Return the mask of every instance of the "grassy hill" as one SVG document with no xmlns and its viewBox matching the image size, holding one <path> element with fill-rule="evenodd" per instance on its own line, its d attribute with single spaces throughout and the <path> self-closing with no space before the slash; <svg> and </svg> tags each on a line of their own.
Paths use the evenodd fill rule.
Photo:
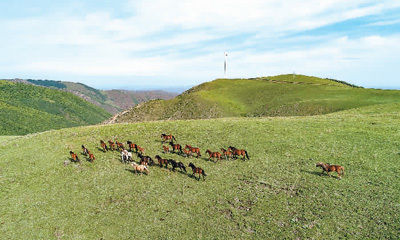
<svg viewBox="0 0 400 240">
<path fill-rule="evenodd" d="M 362 239 L 397 239 L 400 234 L 400 140 L 400 103 L 371 106 L 318 116 L 262 118 L 231 118 L 207 120 L 165 121 L 82 127 L 52 131 L 15 138 L 10 138 L 0 143 L 0 232 L 3 239 L 220 239 L 337 239 L 341 238 Z M 198 181 L 185 174 L 151 166 L 149 175 L 140 176 L 133 173 L 130 167 L 121 163 L 117 152 L 102 153 L 97 148 L 99 139 L 131 140 L 145 147 L 146 153 L 152 156 L 157 154 L 182 161 L 187 164 L 191 161 L 205 170 L 208 175 L 205 181 Z M 179 143 L 199 146 L 203 153 L 208 148 L 214 151 L 230 145 L 248 149 L 250 161 L 223 161 L 219 163 L 209 162 L 204 156 L 199 159 L 188 159 L 171 154 L 161 154 L 160 133 L 174 133 Z M 64 166 L 63 162 L 68 159 L 70 149 L 79 152 L 81 144 L 85 144 L 98 157 L 94 163 L 85 162 Z M 340 180 L 320 174 L 321 170 L 314 167 L 318 161 L 344 165 L 346 175 Z"/>
<path fill-rule="evenodd" d="M 29 133 L 74 126 L 96 124 L 111 116 L 106 111 L 89 103 L 70 93 L 42 87 L 7 81 L 0 81 L 0 135 L 20 135 Z"/>
<path fill-rule="evenodd" d="M 400 91 L 368 89 L 357 87 L 340 81 L 299 75 L 278 75 L 280 76 L 250 79 L 219 79 L 199 85 L 170 100 L 156 100 L 141 104 L 125 113 L 117 116 L 113 122 L 130 122 L 150 120 L 181 119 L 191 119 L 245 116 L 249 117 L 266 116 L 300 116 L 324 114 L 363 106 L 400 101 Z"/>
<path fill-rule="evenodd" d="M 143 102 L 154 99 L 170 99 L 176 96 L 177 94 L 159 90 L 139 91 L 117 90 L 99 90 L 81 83 L 63 81 L 45 80 L 37 80 L 29 79 L 25 80 L 21 79 L 14 79 L 13 81 L 29 84 L 57 89 L 70 92 L 104 109 L 110 113 L 115 114 Z"/>
</svg>

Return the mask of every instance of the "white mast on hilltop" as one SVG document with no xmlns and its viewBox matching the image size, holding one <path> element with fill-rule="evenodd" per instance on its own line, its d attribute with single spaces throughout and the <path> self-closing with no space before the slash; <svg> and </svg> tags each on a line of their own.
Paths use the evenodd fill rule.
<svg viewBox="0 0 400 240">
<path fill-rule="evenodd" d="M 224 78 L 227 78 L 227 59 L 228 53 L 226 52 L 224 52 Z"/>
</svg>

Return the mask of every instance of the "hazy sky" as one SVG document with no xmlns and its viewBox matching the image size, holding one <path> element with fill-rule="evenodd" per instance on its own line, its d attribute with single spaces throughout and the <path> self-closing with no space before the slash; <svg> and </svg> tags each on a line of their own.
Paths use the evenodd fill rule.
<svg viewBox="0 0 400 240">
<path fill-rule="evenodd" d="M 69 0 L 0 0 L 0 78 L 25 78 L 79 81 L 100 88 L 140 88 L 176 86 L 188 86 L 223 77 L 224 50 L 229 52 L 228 67 L 229 77 L 246 77 L 266 76 L 293 72 L 310 75 L 340 79 L 362 86 L 400 87 L 400 78 L 397 71 L 400 67 L 400 0 L 394 0 L 253 0 L 181 0 L 177 1 L 151 0 Z"/>
</svg>

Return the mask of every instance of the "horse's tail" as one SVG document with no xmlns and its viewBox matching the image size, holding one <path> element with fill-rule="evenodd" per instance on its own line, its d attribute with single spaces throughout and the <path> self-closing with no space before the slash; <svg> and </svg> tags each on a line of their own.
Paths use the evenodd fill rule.
<svg viewBox="0 0 400 240">
<path fill-rule="evenodd" d="M 244 151 L 247 158 L 247 159 L 251 160 L 250 159 L 246 150 Z"/>
<path fill-rule="evenodd" d="M 341 170 L 343 176 L 344 174 L 344 167 L 342 165 Z"/>
</svg>

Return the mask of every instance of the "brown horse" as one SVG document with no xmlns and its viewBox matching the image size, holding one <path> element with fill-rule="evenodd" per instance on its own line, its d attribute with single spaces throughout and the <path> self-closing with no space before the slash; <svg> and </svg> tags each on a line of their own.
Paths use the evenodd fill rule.
<svg viewBox="0 0 400 240">
<path fill-rule="evenodd" d="M 115 150 L 115 143 L 112 141 L 110 140 L 108 141 L 109 145 L 109 149 L 113 151 Z"/>
<path fill-rule="evenodd" d="M 331 165 L 328 163 L 324 163 L 320 162 L 316 164 L 316 167 L 321 167 L 324 173 L 325 171 L 329 177 L 330 176 L 329 172 L 337 172 L 339 178 L 344 175 L 344 167 L 339 165 Z"/>
<path fill-rule="evenodd" d="M 75 152 L 70 151 L 70 155 L 72 160 L 72 162 L 80 162 L 79 158 L 78 158 L 77 154 L 73 153 Z"/>
<path fill-rule="evenodd" d="M 175 137 L 171 134 L 169 135 L 165 134 L 161 134 L 162 143 L 164 143 L 169 140 L 171 142 L 175 141 L 174 140 L 176 141 Z"/>
<path fill-rule="evenodd" d="M 166 159 L 161 158 L 159 155 L 156 155 L 155 158 L 155 160 L 156 158 L 159 164 L 160 168 L 164 166 L 164 164 L 166 169 L 168 165 L 168 160 Z"/>
<path fill-rule="evenodd" d="M 200 149 L 195 147 L 189 146 L 191 145 L 187 145 L 186 144 L 185 149 L 189 149 L 191 153 L 194 153 L 192 154 L 196 153 L 196 157 L 197 159 L 200 155 L 201 157 Z"/>
<path fill-rule="evenodd" d="M 132 152 L 133 150 L 134 148 L 136 152 L 137 149 L 136 147 L 137 145 L 136 144 L 131 142 L 132 141 L 127 141 L 127 143 L 129 147 L 129 151 Z"/>
<path fill-rule="evenodd" d="M 192 174 L 195 178 L 195 174 L 199 174 L 199 176 L 198 180 L 200 180 L 200 176 L 203 176 L 203 180 L 205 180 L 205 176 L 207 176 L 205 172 L 202 168 L 198 167 L 197 167 L 191 162 L 190 164 L 189 162 L 189 167 L 193 168 L 192 169 L 193 174 Z"/>
<path fill-rule="evenodd" d="M 82 154 L 86 156 L 88 154 L 88 150 L 84 145 L 80 146 L 82 147 Z"/>
<path fill-rule="evenodd" d="M 185 148 L 184 150 L 183 148 L 183 153 L 186 157 L 190 157 L 191 155 L 191 151 Z"/>
<path fill-rule="evenodd" d="M 137 153 L 144 154 L 144 148 L 143 148 L 138 145 L 136 145 L 136 151 Z"/>
<path fill-rule="evenodd" d="M 172 150 L 175 154 L 175 150 L 179 150 L 179 153 L 182 153 L 182 146 L 179 144 L 175 144 L 171 142 L 169 144 L 172 148 Z"/>
<path fill-rule="evenodd" d="M 89 150 L 88 152 L 89 160 L 90 162 L 94 162 L 95 158 L 94 154 L 92 154 Z"/>
<path fill-rule="evenodd" d="M 168 146 L 164 146 L 163 144 L 163 152 L 165 153 L 169 153 L 169 147 Z"/>
<path fill-rule="evenodd" d="M 234 147 L 229 146 L 228 151 L 232 151 L 233 157 L 236 158 L 240 156 L 242 156 L 242 160 L 245 160 L 247 158 L 249 161 L 249 157 L 247 151 L 243 149 L 238 149 Z"/>
<path fill-rule="evenodd" d="M 233 153 L 231 151 L 227 150 L 226 150 L 223 148 L 219 149 L 221 150 L 226 160 L 227 159 L 233 158 Z"/>
<path fill-rule="evenodd" d="M 102 146 L 103 152 L 109 151 L 108 150 L 108 148 L 106 144 L 103 140 L 100 140 L 101 148 Z"/>
<path fill-rule="evenodd" d="M 221 155 L 222 157 L 221 153 L 217 152 L 211 152 L 208 148 L 206 152 L 207 153 L 209 154 L 209 160 L 211 160 L 211 158 L 215 159 L 215 158 L 220 161 L 221 159 Z"/>
</svg>

